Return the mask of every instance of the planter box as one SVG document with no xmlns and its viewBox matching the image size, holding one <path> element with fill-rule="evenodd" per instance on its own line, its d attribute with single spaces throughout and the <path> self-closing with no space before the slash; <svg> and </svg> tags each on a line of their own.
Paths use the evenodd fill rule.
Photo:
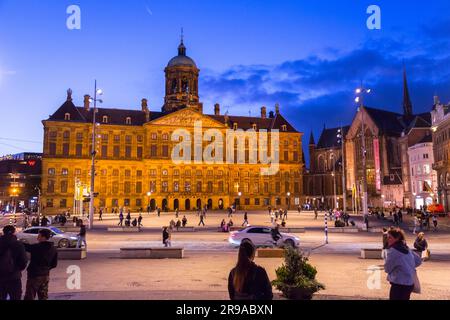
<svg viewBox="0 0 450 320">
<path fill-rule="evenodd" d="M 58 260 L 82 260 L 87 258 L 87 253 L 85 248 L 73 248 L 75 249 L 67 248 L 59 248 L 58 250 L 57 248 L 58 256 Z"/>
<path fill-rule="evenodd" d="M 291 233 L 305 233 L 306 231 L 306 229 L 304 228 L 293 227 L 291 228 L 280 228 L 280 232 Z"/>
<path fill-rule="evenodd" d="M 382 259 L 382 249 L 361 249 L 361 258 L 364 259 Z"/>
<path fill-rule="evenodd" d="M 120 258 L 123 259 L 182 259 L 184 255 L 184 248 L 120 248 Z"/>
<path fill-rule="evenodd" d="M 107 231 L 110 232 L 119 232 L 134 233 L 141 232 L 141 229 L 140 229 L 136 227 L 135 228 L 131 227 L 116 227 L 112 228 L 108 228 Z"/>
<path fill-rule="evenodd" d="M 273 248 L 264 248 L 262 249 L 257 249 L 257 257 L 262 258 L 283 258 L 284 256 L 284 251 L 283 249 Z"/>
<path fill-rule="evenodd" d="M 344 227 L 340 228 L 336 227 L 330 227 L 332 228 L 328 228 L 328 232 L 331 233 L 358 233 L 359 231 L 357 227 Z"/>
</svg>

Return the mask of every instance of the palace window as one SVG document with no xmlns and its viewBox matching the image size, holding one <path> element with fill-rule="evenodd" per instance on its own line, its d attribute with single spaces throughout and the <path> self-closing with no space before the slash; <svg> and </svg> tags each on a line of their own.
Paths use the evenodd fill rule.
<svg viewBox="0 0 450 320">
<path fill-rule="evenodd" d="M 150 176 L 156 176 L 156 169 L 151 169 L 150 172 Z"/>
<path fill-rule="evenodd" d="M 202 192 L 202 182 L 198 181 L 196 187 L 196 192 Z"/>
<path fill-rule="evenodd" d="M 127 169 L 126 171 L 125 169 L 125 177 L 130 177 L 131 175 L 131 170 Z"/>
<path fill-rule="evenodd" d="M 67 199 L 61 199 L 60 202 L 60 208 L 67 208 Z"/>
<path fill-rule="evenodd" d="M 108 116 L 103 116 L 102 121 L 105 125 L 106 124 L 108 123 Z"/>
<path fill-rule="evenodd" d="M 125 181 L 127 182 L 124 182 L 124 192 L 125 194 L 129 194 L 131 191 L 131 186 L 129 181 Z"/>
<path fill-rule="evenodd" d="M 136 173 L 137 178 L 138 177 L 142 177 L 142 172 L 143 174 L 142 170 L 137 170 Z"/>
<path fill-rule="evenodd" d="M 152 141 L 153 140 L 157 140 L 157 133 L 152 133 L 151 136 Z"/>
<path fill-rule="evenodd" d="M 202 176 L 202 171 L 201 170 L 197 170 L 196 173 L 197 176 Z"/>
<path fill-rule="evenodd" d="M 119 141 L 120 143 L 120 135 L 114 135 L 114 142 L 118 143 Z"/>
<path fill-rule="evenodd" d="M 114 146 L 113 151 L 113 156 L 116 158 L 120 157 L 120 146 Z"/>
<path fill-rule="evenodd" d="M 68 182 L 66 180 L 62 180 L 64 181 L 61 181 L 61 193 L 67 193 L 68 186 Z"/>
<path fill-rule="evenodd" d="M 136 193 L 140 194 L 141 192 L 142 194 L 142 182 L 138 181 L 140 182 L 136 182 Z"/>
<path fill-rule="evenodd" d="M 168 192 L 168 181 L 162 181 L 162 192 Z"/>
<path fill-rule="evenodd" d="M 179 182 L 178 181 L 174 181 L 174 187 L 173 185 L 174 192 L 179 192 Z"/>
<path fill-rule="evenodd" d="M 167 145 L 163 145 L 165 146 L 162 146 L 162 156 L 164 157 L 168 157 L 169 155 L 169 147 Z"/>
<path fill-rule="evenodd" d="M 115 176 L 119 176 L 119 170 L 118 169 L 114 169 L 113 172 L 113 174 L 111 175 Z"/>
<path fill-rule="evenodd" d="M 256 131 L 257 130 L 257 126 L 258 125 L 254 124 L 252 125 L 252 129 Z"/>
<path fill-rule="evenodd" d="M 77 169 L 79 168 L 75 169 L 75 175 L 77 176 L 81 175 L 81 169 Z"/>
<path fill-rule="evenodd" d="M 155 181 L 151 181 L 150 184 L 150 192 L 154 193 L 155 191 L 156 193 L 156 183 Z"/>
<path fill-rule="evenodd" d="M 168 176 L 168 171 L 169 170 L 165 169 L 163 170 L 162 171 L 162 175 L 164 176 Z"/>
<path fill-rule="evenodd" d="M 157 157 L 157 146 L 155 145 L 151 145 L 150 156 L 153 157 Z"/>
<path fill-rule="evenodd" d="M 71 120 L 71 116 L 70 113 L 66 113 L 65 116 L 65 121 L 70 121 Z"/>
<path fill-rule="evenodd" d="M 207 185 L 207 191 L 208 193 L 212 193 L 213 191 L 213 182 L 209 181 Z"/>
<path fill-rule="evenodd" d="M 57 137 L 57 131 L 50 131 L 49 135 L 50 139 L 56 139 Z"/>
<path fill-rule="evenodd" d="M 48 208 L 52 208 L 53 206 L 53 199 L 47 199 L 46 203 L 46 207 Z"/>
<path fill-rule="evenodd" d="M 63 176 L 67 176 L 68 174 L 68 169 L 67 168 L 63 168 L 61 172 L 61 173 Z"/>
<path fill-rule="evenodd" d="M 143 148 L 141 147 L 137 147 L 137 158 L 141 159 L 143 156 Z"/>
<path fill-rule="evenodd" d="M 179 176 L 179 172 L 180 173 L 178 169 L 175 169 L 173 175 L 175 176 Z"/>
<path fill-rule="evenodd" d="M 185 192 L 190 192 L 191 190 L 191 183 L 188 181 L 186 181 L 185 184 Z"/>
<path fill-rule="evenodd" d="M 282 125 L 282 131 L 285 132 L 287 131 L 287 125 Z"/>
<path fill-rule="evenodd" d="M 82 132 L 78 132 L 77 134 L 76 132 L 76 140 L 79 142 L 83 141 L 83 134 Z"/>
<path fill-rule="evenodd" d="M 166 141 L 169 140 L 169 135 L 166 133 L 165 132 L 162 136 L 162 140 Z"/>
<path fill-rule="evenodd" d="M 49 193 L 53 193 L 54 192 L 55 182 L 54 180 L 48 180 L 47 188 L 47 192 Z"/>
<path fill-rule="evenodd" d="M 218 192 L 223 192 L 224 190 L 224 185 L 223 181 L 219 181 L 218 184 Z"/>
<path fill-rule="evenodd" d="M 63 136 L 64 140 L 69 140 L 70 138 L 70 131 L 64 131 Z"/>
<path fill-rule="evenodd" d="M 55 175 L 55 169 L 53 168 L 49 168 L 48 171 L 48 175 L 53 176 Z"/>
<path fill-rule="evenodd" d="M 137 138 L 137 142 L 139 143 L 143 142 L 143 136 L 142 135 L 138 135 Z"/>
<path fill-rule="evenodd" d="M 125 149 L 125 157 L 127 158 L 131 158 L 131 146 L 126 146 Z"/>
<path fill-rule="evenodd" d="M 131 125 L 132 124 L 131 117 L 127 117 L 126 120 L 126 125 Z"/>
<path fill-rule="evenodd" d="M 132 143 L 132 136 L 131 135 L 127 135 L 125 138 L 126 143 Z"/>
<path fill-rule="evenodd" d="M 233 129 L 236 130 L 238 129 L 238 124 L 236 123 L 233 124 Z"/>
</svg>

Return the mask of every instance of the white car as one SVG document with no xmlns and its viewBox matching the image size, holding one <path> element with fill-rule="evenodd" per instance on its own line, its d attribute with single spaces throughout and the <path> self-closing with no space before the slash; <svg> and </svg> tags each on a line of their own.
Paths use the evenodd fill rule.
<svg viewBox="0 0 450 320">
<path fill-rule="evenodd" d="M 49 241 L 53 242 L 56 247 L 61 248 L 65 248 L 76 247 L 79 236 L 75 233 L 67 233 L 62 231 L 55 227 L 31 227 L 16 234 L 18 240 L 24 243 L 30 244 L 34 244 L 38 242 L 37 238 L 39 230 L 44 229 L 48 229 L 51 233 L 51 237 Z"/>
<path fill-rule="evenodd" d="M 244 229 L 240 231 L 235 231 L 230 233 L 229 239 L 229 243 L 234 246 L 239 246 L 243 240 L 252 242 L 255 246 L 259 247 L 264 246 L 270 247 L 274 246 L 274 243 L 271 232 L 272 232 L 272 227 L 266 227 L 252 226 Z M 291 234 L 285 233 L 281 233 L 282 238 L 277 242 L 277 246 L 283 247 L 288 245 L 294 247 L 298 247 L 300 244 L 300 239 L 296 236 Z"/>
</svg>

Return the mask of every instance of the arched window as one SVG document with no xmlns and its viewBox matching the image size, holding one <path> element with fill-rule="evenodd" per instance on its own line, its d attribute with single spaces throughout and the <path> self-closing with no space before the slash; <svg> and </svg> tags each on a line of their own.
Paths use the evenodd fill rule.
<svg viewBox="0 0 450 320">
<path fill-rule="evenodd" d="M 255 124 L 252 124 L 252 129 L 256 131 L 257 129 L 257 124 L 253 123 Z"/>
<path fill-rule="evenodd" d="M 106 116 L 103 116 L 102 121 L 104 123 L 108 123 L 108 116 L 104 115 Z"/>
<path fill-rule="evenodd" d="M 236 130 L 238 129 L 238 124 L 236 123 L 233 124 L 233 129 Z"/>
<path fill-rule="evenodd" d="M 282 131 L 285 132 L 287 131 L 287 125 L 282 125 Z"/>
<path fill-rule="evenodd" d="M 131 125 L 131 117 L 127 117 L 126 119 L 126 123 L 127 125 Z"/>
<path fill-rule="evenodd" d="M 71 116 L 70 113 L 66 113 L 65 116 L 65 121 L 70 121 L 71 120 Z"/>
</svg>

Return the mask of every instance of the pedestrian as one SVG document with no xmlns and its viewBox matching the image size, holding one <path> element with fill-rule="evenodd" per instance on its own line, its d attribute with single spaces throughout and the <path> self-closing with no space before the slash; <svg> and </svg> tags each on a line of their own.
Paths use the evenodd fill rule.
<svg viewBox="0 0 450 320">
<path fill-rule="evenodd" d="M 399 209 L 398 214 L 398 219 L 399 223 L 403 223 L 403 213 L 401 209 Z"/>
<path fill-rule="evenodd" d="M 369 232 L 369 220 L 368 215 L 364 215 L 364 222 L 366 227 L 366 231 Z"/>
<path fill-rule="evenodd" d="M 61 222 L 60 220 L 61 226 L 66 226 L 64 225 L 68 222 L 67 221 L 66 215 L 62 215 L 61 218 Z"/>
<path fill-rule="evenodd" d="M 417 216 L 416 214 L 413 219 L 414 226 L 413 230 L 413 234 L 416 234 L 417 230 L 417 226 L 418 227 L 420 222 L 418 217 Z"/>
<path fill-rule="evenodd" d="M 204 227 L 205 226 L 204 219 L 204 217 L 202 213 L 200 216 L 200 221 L 198 225 L 199 227 L 200 225 L 201 223 Z"/>
<path fill-rule="evenodd" d="M 40 229 L 38 235 L 38 243 L 33 245 L 25 244 L 26 251 L 30 253 L 31 258 L 27 271 L 28 275 L 24 300 L 34 300 L 37 294 L 39 300 L 48 300 L 48 290 L 50 270 L 56 268 L 58 260 L 57 251 L 53 243 L 49 241 L 51 234 L 50 229 Z"/>
<path fill-rule="evenodd" d="M 244 221 L 242 225 L 242 226 L 246 225 L 244 226 L 248 226 L 249 222 L 248 224 L 248 216 L 246 211 L 244 214 Z"/>
<path fill-rule="evenodd" d="M 99 221 L 100 221 L 104 220 L 102 219 L 103 211 L 101 208 L 99 211 Z"/>
<path fill-rule="evenodd" d="M 185 228 L 187 224 L 188 221 L 185 215 L 184 214 L 182 221 L 182 227 Z"/>
<path fill-rule="evenodd" d="M 428 243 L 426 239 L 425 238 L 425 234 L 422 232 L 420 232 L 417 237 L 414 243 L 414 247 L 415 249 L 419 255 L 423 260 L 427 260 L 429 258 L 429 254 Z"/>
<path fill-rule="evenodd" d="M 151 207 L 149 204 L 147 207 L 147 212 L 149 216 L 151 211 Z"/>
<path fill-rule="evenodd" d="M 298 213 L 301 213 L 301 207 L 299 204 L 297 208 L 298 209 Z"/>
<path fill-rule="evenodd" d="M 176 228 L 178 232 L 179 230 L 179 229 L 181 226 L 181 221 L 178 219 L 176 223 Z"/>
<path fill-rule="evenodd" d="M 177 207 L 175 210 L 175 216 L 178 220 L 179 216 L 179 210 Z"/>
<path fill-rule="evenodd" d="M 3 236 L 0 237 L 0 301 L 7 300 L 8 296 L 10 300 L 21 300 L 22 296 L 22 283 L 21 279 L 22 275 L 22 271 L 26 268 L 28 260 L 25 250 L 24 245 L 19 241 L 15 235 L 16 230 L 14 226 L 8 225 L 3 228 Z"/>
<path fill-rule="evenodd" d="M 287 220 L 288 210 L 286 209 L 284 209 L 284 214 L 283 219 Z"/>
<path fill-rule="evenodd" d="M 279 226 L 277 223 L 271 230 L 271 235 L 273 242 L 274 246 L 277 246 L 280 239 L 282 239 L 282 236 L 279 230 Z"/>
<path fill-rule="evenodd" d="M 23 222 L 23 230 L 26 230 L 28 228 L 29 224 L 29 220 L 28 216 L 25 216 Z"/>
<path fill-rule="evenodd" d="M 418 283 L 416 268 L 421 265 L 422 262 L 420 257 L 409 249 L 405 241 L 405 236 L 402 230 L 397 228 L 393 228 L 388 231 L 388 247 L 387 256 L 385 260 L 384 269 L 388 275 L 387 278 L 391 285 L 390 294 L 389 296 L 390 300 L 410 300 L 410 296 Z"/>
<path fill-rule="evenodd" d="M 279 210 L 275 210 L 275 219 L 278 219 L 279 214 Z"/>
<path fill-rule="evenodd" d="M 157 210 L 157 214 L 159 218 L 160 216 L 161 210 L 158 206 Z"/>
<path fill-rule="evenodd" d="M 118 226 L 123 226 L 123 222 L 124 218 L 122 210 L 119 215 L 119 221 Z"/>
<path fill-rule="evenodd" d="M 42 220 L 41 221 L 41 225 L 42 227 L 46 227 L 48 225 L 49 221 L 46 216 L 43 216 Z"/>
<path fill-rule="evenodd" d="M 225 220 L 224 218 L 221 222 L 220 227 L 221 231 L 223 232 L 227 232 L 227 225 L 225 221 Z"/>
<path fill-rule="evenodd" d="M 433 215 L 432 220 L 435 232 L 437 230 L 438 222 L 437 215 Z"/>
<path fill-rule="evenodd" d="M 77 247 L 79 248 L 83 247 L 82 246 L 83 243 L 85 247 L 85 249 L 87 249 L 86 234 L 86 227 L 81 220 L 79 235 L 78 233 L 78 238 Z"/>
<path fill-rule="evenodd" d="M 168 227 L 164 227 L 163 230 L 163 243 L 165 247 L 171 247 L 171 243 L 170 238 L 171 240 L 171 235 L 168 229 Z"/>
<path fill-rule="evenodd" d="M 138 219 L 138 225 L 139 227 L 143 227 L 142 221 L 143 219 L 142 215 L 140 212 Z"/>
<path fill-rule="evenodd" d="M 318 218 L 318 211 L 317 207 L 314 207 L 314 210 L 315 220 L 319 219 Z"/>
<path fill-rule="evenodd" d="M 254 263 L 255 253 L 256 249 L 252 243 L 248 241 L 243 241 L 240 246 L 239 250 L 238 259 L 236 267 L 231 270 L 228 280 L 228 286 L 229 296 L 231 300 L 273 300 L 272 286 L 265 269 L 259 266 Z"/>
<path fill-rule="evenodd" d="M 388 243 L 388 229 L 384 227 L 382 230 L 382 257 L 385 261 L 387 255 Z"/>
</svg>

